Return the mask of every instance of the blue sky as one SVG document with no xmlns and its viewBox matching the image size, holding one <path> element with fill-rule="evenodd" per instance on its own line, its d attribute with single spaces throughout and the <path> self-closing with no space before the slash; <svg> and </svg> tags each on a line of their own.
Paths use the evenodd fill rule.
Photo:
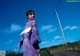
<svg viewBox="0 0 80 56">
<path fill-rule="evenodd" d="M 37 25 L 41 41 L 42 41 L 39 46 L 41 47 L 39 48 L 43 48 L 46 47 L 46 42 L 47 40 L 47 45 L 48 47 L 57 45 L 62 44 L 64 44 L 64 40 L 62 36 L 60 28 L 58 22 L 56 15 L 54 11 L 56 9 L 59 15 L 59 16 L 62 26 L 66 39 L 67 42 L 74 42 L 80 40 L 80 23 L 79 25 L 80 19 L 80 11 L 79 13 L 80 7 L 80 2 L 67 2 L 67 0 L 41 0 L 43 1 L 39 0 L 2 0 L 4 1 L 0 1 L 0 50 L 14 50 L 17 46 L 21 37 L 20 34 L 24 27 L 27 21 L 26 19 L 26 15 L 25 14 L 27 10 L 31 9 L 35 11 L 35 20 L 37 21 Z M 44 32 L 46 35 L 46 40 L 45 42 Z"/>
</svg>

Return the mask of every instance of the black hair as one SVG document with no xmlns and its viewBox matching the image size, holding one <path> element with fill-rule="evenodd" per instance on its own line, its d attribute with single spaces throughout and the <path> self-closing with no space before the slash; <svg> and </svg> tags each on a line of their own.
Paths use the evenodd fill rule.
<svg viewBox="0 0 80 56">
<path fill-rule="evenodd" d="M 33 10 L 29 10 L 26 12 L 26 16 L 28 16 L 30 14 L 34 14 L 34 11 Z"/>
</svg>

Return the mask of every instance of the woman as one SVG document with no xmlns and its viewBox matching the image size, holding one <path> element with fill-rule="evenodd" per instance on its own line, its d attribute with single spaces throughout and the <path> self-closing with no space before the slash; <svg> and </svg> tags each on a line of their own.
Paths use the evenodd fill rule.
<svg viewBox="0 0 80 56">
<path fill-rule="evenodd" d="M 30 10 L 28 10 L 26 14 L 28 21 L 26 24 L 26 25 L 23 32 L 21 34 L 22 37 L 19 43 L 18 48 L 20 48 L 23 44 L 23 56 L 39 56 L 40 48 L 39 49 L 39 44 L 41 41 L 39 36 L 37 27 L 36 22 L 34 19 L 34 11 Z M 25 29 L 29 29 L 27 32 L 25 32 Z M 30 29 L 28 28 L 32 28 Z"/>
</svg>

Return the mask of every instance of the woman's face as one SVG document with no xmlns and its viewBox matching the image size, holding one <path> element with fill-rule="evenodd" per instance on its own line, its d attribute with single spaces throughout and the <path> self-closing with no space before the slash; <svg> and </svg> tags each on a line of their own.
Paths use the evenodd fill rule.
<svg viewBox="0 0 80 56">
<path fill-rule="evenodd" d="M 34 13 L 30 13 L 28 16 L 28 19 L 34 19 Z"/>
</svg>

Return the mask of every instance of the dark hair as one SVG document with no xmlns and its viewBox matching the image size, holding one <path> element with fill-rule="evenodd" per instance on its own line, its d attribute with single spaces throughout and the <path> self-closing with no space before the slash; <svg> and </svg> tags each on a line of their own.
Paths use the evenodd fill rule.
<svg viewBox="0 0 80 56">
<path fill-rule="evenodd" d="M 26 16 L 28 16 L 30 14 L 34 14 L 34 11 L 33 10 L 29 10 L 26 12 Z"/>
</svg>

